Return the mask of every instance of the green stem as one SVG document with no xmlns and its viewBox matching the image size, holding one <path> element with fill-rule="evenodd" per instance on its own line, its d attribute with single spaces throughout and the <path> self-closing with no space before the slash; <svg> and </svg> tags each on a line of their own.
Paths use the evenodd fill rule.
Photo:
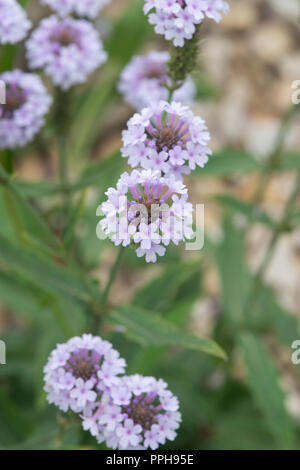
<svg viewBox="0 0 300 470">
<path fill-rule="evenodd" d="M 295 115 L 300 111 L 300 105 L 293 105 L 291 109 L 287 112 L 283 118 L 275 143 L 274 148 L 267 160 L 264 167 L 256 192 L 252 201 L 256 208 L 263 200 L 267 187 L 273 175 L 273 173 L 277 168 L 283 155 L 283 151 L 285 139 L 288 131 Z M 254 218 L 254 213 L 249 222 L 248 229 Z"/>
<path fill-rule="evenodd" d="M 63 196 L 63 201 L 65 216 L 69 213 L 70 200 L 70 196 L 68 178 L 68 161 L 67 148 L 65 140 L 65 137 L 60 135 L 58 138 L 59 158 L 59 174 L 60 184 L 62 188 Z"/>
<path fill-rule="evenodd" d="M 122 245 L 119 250 L 118 254 L 113 265 L 111 269 L 109 278 L 105 288 L 102 295 L 101 303 L 101 307 L 97 312 L 94 312 L 94 316 L 93 321 L 92 330 L 95 335 L 98 331 L 101 323 L 102 318 L 102 314 L 107 313 L 107 305 L 110 292 L 118 271 L 120 267 L 123 255 L 125 251 Z"/>
<path fill-rule="evenodd" d="M 24 242 L 24 238 L 23 225 L 18 213 L 15 203 L 14 197 L 11 192 L 11 190 L 7 187 L 5 188 L 4 189 L 4 196 L 8 212 L 14 228 L 15 233 L 18 238 L 22 243 Z"/>
<path fill-rule="evenodd" d="M 264 257 L 256 273 L 251 291 L 247 301 L 246 307 L 246 311 L 251 310 L 257 298 L 258 293 L 262 284 L 265 273 L 269 266 L 271 261 L 281 234 L 285 232 L 287 227 L 289 223 L 289 216 L 290 212 L 295 204 L 300 193 L 300 169 L 297 174 L 296 181 L 295 185 L 289 197 L 284 209 L 282 218 L 281 219 L 274 230 L 270 241 L 268 246 Z"/>
<path fill-rule="evenodd" d="M 3 150 L 1 153 L 1 162 L 3 166 L 7 173 L 12 174 L 13 174 L 14 166 L 14 153 L 11 151 L 13 150 L 6 149 L 8 150 Z"/>
<path fill-rule="evenodd" d="M 104 306 L 105 304 L 106 306 L 110 291 L 115 279 L 121 263 L 124 252 L 125 251 L 122 246 L 121 246 L 113 266 L 112 267 L 108 281 L 106 286 L 103 292 L 103 296 L 102 300 Z"/>
<path fill-rule="evenodd" d="M 250 314 L 251 310 L 254 306 L 258 297 L 259 292 L 263 283 L 263 279 L 272 259 L 279 239 L 281 235 L 286 229 L 289 223 L 289 213 L 295 203 L 300 191 L 300 170 L 297 174 L 296 183 L 285 206 L 281 220 L 276 226 L 273 231 L 272 236 L 262 261 L 254 277 L 254 281 L 245 305 L 245 312 Z M 294 118 L 300 109 L 300 105 L 292 107 L 283 118 L 275 143 L 274 148 L 267 161 L 256 192 L 253 201 L 255 208 L 263 201 L 266 190 L 275 170 L 277 169 L 283 155 L 283 151 L 286 135 Z M 246 229 L 248 231 L 254 219 L 254 213 L 248 223 Z"/>
</svg>

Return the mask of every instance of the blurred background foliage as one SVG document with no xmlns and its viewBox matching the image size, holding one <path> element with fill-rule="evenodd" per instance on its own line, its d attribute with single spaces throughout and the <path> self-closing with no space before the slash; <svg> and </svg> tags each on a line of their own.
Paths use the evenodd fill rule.
<svg viewBox="0 0 300 470">
<path fill-rule="evenodd" d="M 164 49 L 167 45 L 154 34 L 142 12 L 142 0 L 113 0 L 97 24 L 104 36 L 109 60 L 86 85 L 75 89 L 69 97 L 68 121 L 64 131 L 68 139 L 69 181 L 63 188 L 56 176 L 58 161 L 55 139 L 55 108 L 61 98 L 57 96 L 53 111 L 41 135 L 26 149 L 0 154 L 4 169 L 0 174 L 0 337 L 7 343 L 7 364 L 0 367 L 0 447 L 7 449 L 60 449 L 99 448 L 72 416 L 63 415 L 47 404 L 43 390 L 43 366 L 55 345 L 83 332 L 93 331 L 109 339 L 127 360 L 129 373 L 141 373 L 164 378 L 180 400 L 183 420 L 177 439 L 167 446 L 174 449 L 292 449 L 300 446 L 300 367 L 291 363 L 291 343 L 299 338 L 300 288 L 300 216 L 299 201 L 300 149 L 298 108 L 291 104 L 291 83 L 300 78 L 299 23 L 299 0 L 230 0 L 231 11 L 220 25 L 207 24 L 203 27 L 198 69 L 194 75 L 197 86 L 198 101 L 194 109 L 206 119 L 213 138 L 214 154 L 205 168 L 197 171 L 186 181 L 193 203 L 205 203 L 206 240 L 203 251 L 187 252 L 182 248 L 171 249 L 156 265 L 147 266 L 128 248 L 107 302 L 103 306 L 103 291 L 118 252 L 111 243 L 96 239 L 96 209 L 109 186 L 113 186 L 126 165 L 120 155 L 120 134 L 132 112 L 117 93 L 116 86 L 121 70 L 133 55 L 155 48 Z M 0 69 L 5 70 L 13 64 L 26 68 L 22 47 L 1 47 Z M 36 21 L 46 12 L 34 0 L 26 2 L 30 15 Z M 62 211 L 62 195 L 71 194 L 71 208 L 67 218 Z"/>
</svg>

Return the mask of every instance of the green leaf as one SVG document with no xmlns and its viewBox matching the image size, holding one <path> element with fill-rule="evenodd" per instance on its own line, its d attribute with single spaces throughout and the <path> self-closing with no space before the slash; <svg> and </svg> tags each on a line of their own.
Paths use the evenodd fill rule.
<svg viewBox="0 0 300 470">
<path fill-rule="evenodd" d="M 146 285 L 141 288 L 135 295 L 131 303 L 146 309 L 157 312 L 161 312 L 171 307 L 172 303 L 174 302 L 179 291 L 182 286 L 192 280 L 197 275 L 198 279 L 200 273 L 199 262 L 193 264 L 193 263 L 182 264 L 168 267 L 163 273 L 162 275 L 156 278 Z M 194 290 L 194 294 L 198 295 L 198 292 Z"/>
<path fill-rule="evenodd" d="M 290 219 L 289 220 L 293 227 L 300 227 L 300 211 L 299 209 L 295 209 L 291 211 L 290 211 L 288 215 L 286 216 Z"/>
<path fill-rule="evenodd" d="M 250 403 L 249 403 L 231 407 L 227 412 L 221 411 L 217 416 L 214 423 L 215 425 L 212 439 L 210 442 L 210 449 L 227 450 L 265 450 L 276 449 L 276 446 L 272 437 L 265 428 L 263 419 L 256 410 L 254 410 Z"/>
<path fill-rule="evenodd" d="M 157 345 L 155 346 L 169 345 L 180 346 L 185 348 L 203 352 L 217 357 L 222 359 L 226 359 L 226 354 L 219 345 L 212 340 L 208 338 L 199 337 L 184 331 L 180 330 L 157 314 L 147 311 L 132 305 L 128 305 L 115 308 L 114 310 L 106 319 L 118 326 L 123 326 L 126 337 L 142 345 Z"/>
<path fill-rule="evenodd" d="M 125 65 L 138 50 L 141 49 L 144 44 L 153 30 L 152 26 L 150 26 L 146 17 L 143 12 L 143 6 L 139 0 L 134 0 L 130 2 L 128 10 L 123 14 L 121 16 L 113 26 L 114 28 L 114 34 L 110 37 L 105 45 L 105 47 L 108 53 L 110 60 L 117 64 L 121 69 Z"/>
<path fill-rule="evenodd" d="M 228 317 L 234 322 L 238 323 L 243 321 L 243 313 L 245 304 L 251 284 L 251 278 L 245 258 L 245 245 L 244 234 L 234 224 L 231 218 L 225 217 L 223 226 L 224 234 L 224 238 L 215 251 L 216 258 L 220 275 L 222 286 L 224 309 Z"/>
<path fill-rule="evenodd" d="M 33 251 L 24 248 L 0 235 L 0 261 L 10 268 L 18 272 L 38 286 L 47 291 L 67 296 L 71 299 L 85 301 L 90 300 L 90 292 L 84 279 L 74 269 L 72 270 L 66 267 L 60 266 L 39 255 Z"/>
<path fill-rule="evenodd" d="M 192 172 L 191 176 L 229 176 L 259 171 L 261 167 L 260 163 L 256 160 L 249 154 L 245 152 L 237 150 L 231 149 L 233 150 L 228 149 L 221 151 L 215 153 L 210 157 L 208 162 L 204 168 L 198 168 L 193 172 Z"/>
<path fill-rule="evenodd" d="M 11 218 L 11 222 L 16 228 L 16 232 L 26 232 L 34 239 L 36 239 L 45 244 L 59 251 L 61 250 L 61 246 L 48 225 L 20 192 L 15 184 L 14 179 L 13 181 L 1 166 L 0 169 L 0 176 L 3 178 L 5 186 L 1 191 L 6 199 L 7 207 L 7 215 Z"/>
<path fill-rule="evenodd" d="M 252 314 L 250 318 L 254 315 L 254 327 L 259 327 L 276 335 L 277 339 L 282 343 L 290 347 L 295 338 L 300 337 L 300 325 L 298 317 L 288 312 L 279 305 L 276 299 L 275 293 L 269 287 L 263 287 L 261 290 L 257 300 L 257 305 L 256 309 Z"/>
<path fill-rule="evenodd" d="M 240 343 L 247 370 L 249 384 L 253 394 L 254 399 L 261 412 L 265 417 L 269 430 L 276 440 L 277 444 L 280 449 L 290 449 L 295 447 L 295 430 L 292 422 L 286 411 L 284 403 L 285 397 L 283 392 L 279 385 L 278 374 L 271 358 L 268 352 L 259 337 L 249 333 L 243 333 L 240 339 Z"/>
<path fill-rule="evenodd" d="M 103 159 L 86 167 L 77 180 L 69 185 L 69 190 L 74 192 L 83 190 L 89 187 L 93 187 L 94 186 L 99 188 L 108 185 L 108 182 L 115 180 L 122 171 L 122 169 L 125 164 L 125 159 L 122 159 L 119 150 L 111 156 Z M 63 189 L 60 185 L 46 182 L 45 183 L 24 181 L 15 179 L 14 184 L 23 195 L 28 198 L 35 198 L 51 196 L 61 193 Z"/>
<path fill-rule="evenodd" d="M 284 155 L 280 160 L 278 170 L 298 170 L 300 167 L 300 156 L 299 152 L 289 152 Z"/>
</svg>

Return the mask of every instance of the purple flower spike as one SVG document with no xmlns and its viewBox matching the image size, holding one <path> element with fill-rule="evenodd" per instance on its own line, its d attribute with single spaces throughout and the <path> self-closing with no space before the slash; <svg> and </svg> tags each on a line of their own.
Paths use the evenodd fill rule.
<svg viewBox="0 0 300 470">
<path fill-rule="evenodd" d="M 196 30 L 196 25 L 200 24 L 205 17 L 212 19 L 217 22 L 220 22 L 222 18 L 222 13 L 227 13 L 229 10 L 229 4 L 224 0 L 145 0 L 144 13 L 149 15 L 149 23 L 155 25 L 155 33 L 164 35 L 167 40 L 172 40 L 175 47 L 183 47 L 185 40 L 190 40 L 193 36 Z"/>
<path fill-rule="evenodd" d="M 128 129 L 123 132 L 123 141 L 122 156 L 128 158 L 128 163 L 133 167 L 141 167 L 145 169 L 159 170 L 161 174 L 176 176 L 175 177 L 181 179 L 183 174 L 188 174 L 198 166 L 202 167 L 208 162 L 208 156 L 211 152 L 207 145 L 210 140 L 210 135 L 204 122 L 200 117 L 196 117 L 189 108 L 174 101 L 170 104 L 162 100 L 158 106 L 152 109 L 148 108 L 143 109 L 140 114 L 135 114 L 128 122 Z"/>
<path fill-rule="evenodd" d="M 166 87 L 170 85 L 170 80 L 167 73 L 167 63 L 170 59 L 168 52 L 160 52 L 153 51 L 143 56 L 135 56 L 129 64 L 124 69 L 121 75 L 118 87 L 127 102 L 134 108 L 140 110 L 150 105 L 157 104 L 162 100 L 167 100 L 168 96 L 168 91 Z M 189 77 L 186 82 L 179 89 L 174 92 L 174 100 L 187 104 L 192 102 L 196 92 L 195 85 Z"/>
<path fill-rule="evenodd" d="M 104 232 L 117 246 L 121 244 L 125 246 L 131 245 L 135 247 L 137 256 L 141 257 L 145 256 L 146 262 L 156 262 L 158 256 L 164 256 L 166 248 L 172 241 L 176 246 L 180 242 L 193 237 L 194 233 L 192 229 L 193 219 L 192 215 L 193 209 L 191 204 L 187 202 L 187 189 L 184 184 L 173 176 L 168 178 L 161 177 L 159 171 L 150 170 L 134 171 L 130 174 L 123 172 L 117 184 L 117 189 L 111 188 L 106 192 L 108 199 L 100 205 L 104 216 L 100 222 L 100 226 Z"/>
<path fill-rule="evenodd" d="M 6 84 L 6 103 L 0 106 L 0 148 L 13 148 L 26 145 L 38 132 L 44 123 L 44 118 L 48 111 L 52 100 L 48 94 L 41 80 L 37 75 L 25 73 L 19 70 L 16 70 L 0 75 L 0 79 Z"/>
<path fill-rule="evenodd" d="M 4 44 L 9 43 L 14 44 L 24 39 L 27 33 L 31 26 L 31 23 L 28 19 L 25 12 L 16 0 L 0 0 L 0 44 Z"/>
<path fill-rule="evenodd" d="M 90 413 L 98 406 L 97 401 L 107 389 L 116 382 L 118 374 L 124 373 L 125 365 L 125 360 L 120 357 L 118 352 L 112 348 L 111 343 L 85 333 L 82 337 L 75 337 L 69 340 L 67 343 L 58 345 L 56 349 L 52 352 L 44 369 L 45 375 L 45 389 L 49 403 L 53 403 L 63 411 L 73 410 L 75 412 L 81 412 Z"/>
<path fill-rule="evenodd" d="M 134 450 L 157 449 L 160 444 L 164 445 L 167 440 L 174 440 L 176 436 L 176 431 L 180 424 L 181 418 L 178 399 L 167 389 L 167 385 L 162 379 L 157 380 L 153 377 L 145 377 L 137 375 L 120 377 L 117 384 L 111 387 L 109 393 L 103 396 L 102 402 L 94 416 L 83 417 L 83 429 L 90 429 L 93 435 L 97 437 L 99 442 L 105 442 L 109 448 L 124 450 Z"/>
<path fill-rule="evenodd" d="M 41 0 L 41 4 L 48 6 L 54 10 L 57 14 L 63 17 L 74 14 L 78 17 L 86 17 L 92 19 L 96 17 L 102 8 L 110 2 L 110 0 Z"/>
<path fill-rule="evenodd" d="M 54 15 L 41 21 L 38 27 L 27 42 L 27 55 L 31 69 L 44 69 L 45 73 L 52 78 L 54 84 L 65 90 L 69 89 L 73 85 L 85 82 L 89 74 L 106 61 L 107 56 L 97 31 L 94 28 L 91 23 L 85 20 L 76 20 L 72 18 L 68 18 L 61 20 Z"/>
</svg>

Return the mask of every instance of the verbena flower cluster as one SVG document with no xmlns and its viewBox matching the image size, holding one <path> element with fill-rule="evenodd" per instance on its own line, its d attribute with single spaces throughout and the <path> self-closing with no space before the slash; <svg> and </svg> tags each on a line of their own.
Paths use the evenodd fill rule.
<svg viewBox="0 0 300 470">
<path fill-rule="evenodd" d="M 64 17 L 69 15 L 74 14 L 78 17 L 86 17 L 92 19 L 96 18 L 101 9 L 111 1 L 109 0 L 41 0 L 41 4 L 48 6 L 54 10 L 57 14 Z"/>
<path fill-rule="evenodd" d="M 149 14 L 149 22 L 155 26 L 155 33 L 164 35 L 167 40 L 172 40 L 175 47 L 183 47 L 186 40 L 190 40 L 193 36 L 196 30 L 196 26 L 200 24 L 205 17 L 210 18 L 220 23 L 222 17 L 222 13 L 226 13 L 229 9 L 228 3 L 223 0 L 145 0 L 144 10 L 145 14 Z"/>
<path fill-rule="evenodd" d="M 140 375 L 126 376 L 119 376 L 124 373 L 126 364 L 109 342 L 85 333 L 82 337 L 74 337 L 66 343 L 58 345 L 52 352 L 44 369 L 45 389 L 49 403 L 54 404 L 65 412 L 69 410 L 79 414 L 82 420 L 83 429 L 88 430 L 96 437 L 99 443 L 105 442 L 108 447 L 125 450 L 156 449 L 168 439 L 174 441 L 181 419 L 178 399 L 167 389 L 167 385 L 162 379 L 158 380 L 152 377 L 144 377 Z"/>
<path fill-rule="evenodd" d="M 126 364 L 124 359 L 120 358 L 119 353 L 113 349 L 111 343 L 100 338 L 86 334 L 81 337 L 74 337 L 64 344 L 60 344 L 51 354 L 47 364 L 44 369 L 45 375 L 45 388 L 49 402 L 53 403 L 63 411 L 73 410 L 75 412 L 92 411 L 97 405 L 97 401 L 106 389 L 113 384 L 116 379 L 117 375 L 124 372 Z"/>
<path fill-rule="evenodd" d="M 151 108 L 146 108 L 139 114 L 135 114 L 128 122 L 128 126 L 127 130 L 123 131 L 123 141 L 122 156 L 128 158 L 128 163 L 133 167 L 140 167 L 147 169 L 157 170 L 163 175 L 172 175 L 177 178 L 182 179 L 182 175 L 188 174 L 198 166 L 202 167 L 208 162 L 208 156 L 211 152 L 207 146 L 210 140 L 210 135 L 203 119 L 194 115 L 192 111 L 186 106 L 174 101 L 170 103 L 165 101 L 161 101 L 158 106 Z"/>
<path fill-rule="evenodd" d="M 121 244 L 124 246 L 133 245 L 139 258 L 145 256 L 146 262 L 156 262 L 158 256 L 163 256 L 170 241 L 176 245 L 181 241 L 191 238 L 194 234 L 192 228 L 192 205 L 187 202 L 187 189 L 184 184 L 172 176 L 167 178 L 160 176 L 160 171 L 148 170 L 134 171 L 130 174 L 123 172 L 117 184 L 117 188 L 111 188 L 105 193 L 109 199 L 102 203 L 102 211 L 105 217 L 99 222 L 104 232 L 117 246 Z"/>
<path fill-rule="evenodd" d="M 143 56 L 135 56 L 131 61 L 124 69 L 121 75 L 118 87 L 119 91 L 123 94 L 125 101 L 129 103 L 133 108 L 140 110 L 153 104 L 157 104 L 162 100 L 168 100 L 168 89 L 171 85 L 167 70 L 167 64 L 170 59 L 169 52 L 162 52 L 152 51 Z M 196 89 L 192 79 L 188 78 L 182 86 L 173 93 L 173 100 L 187 104 L 192 102 L 196 92 Z"/>
<path fill-rule="evenodd" d="M 52 99 L 48 94 L 40 78 L 36 75 L 23 72 L 19 70 L 16 70 L 0 75 L 0 79 L 3 80 L 6 86 L 6 103 L 0 106 L 0 148 L 13 148 L 19 146 L 23 146 L 29 142 L 44 124 L 44 117 L 48 112 Z"/>
<path fill-rule="evenodd" d="M 130 376 L 123 376 L 112 386 L 94 416 L 84 418 L 83 427 L 90 430 L 92 434 L 97 436 L 99 443 L 106 442 L 107 446 L 115 449 L 130 450 L 157 449 L 160 445 L 164 445 L 167 440 L 174 440 L 176 436 L 176 431 L 179 426 L 181 418 L 178 399 L 167 388 L 167 384 L 162 379 L 157 380 L 153 377 L 145 377 L 138 374 Z"/>
<path fill-rule="evenodd" d="M 45 74 L 50 76 L 55 84 L 65 90 L 69 89 L 72 85 L 83 83 L 87 78 L 89 74 L 106 61 L 107 55 L 103 48 L 99 35 L 91 23 L 85 20 L 77 20 L 72 18 L 60 19 L 57 16 L 53 15 L 41 21 L 41 22 L 26 44 L 28 61 L 31 69 L 44 69 Z"/>
<path fill-rule="evenodd" d="M 31 26 L 31 24 L 27 17 L 25 12 L 16 0 L 0 0 L 0 44 L 10 43 L 14 44 L 24 39 L 27 33 Z"/>
</svg>

